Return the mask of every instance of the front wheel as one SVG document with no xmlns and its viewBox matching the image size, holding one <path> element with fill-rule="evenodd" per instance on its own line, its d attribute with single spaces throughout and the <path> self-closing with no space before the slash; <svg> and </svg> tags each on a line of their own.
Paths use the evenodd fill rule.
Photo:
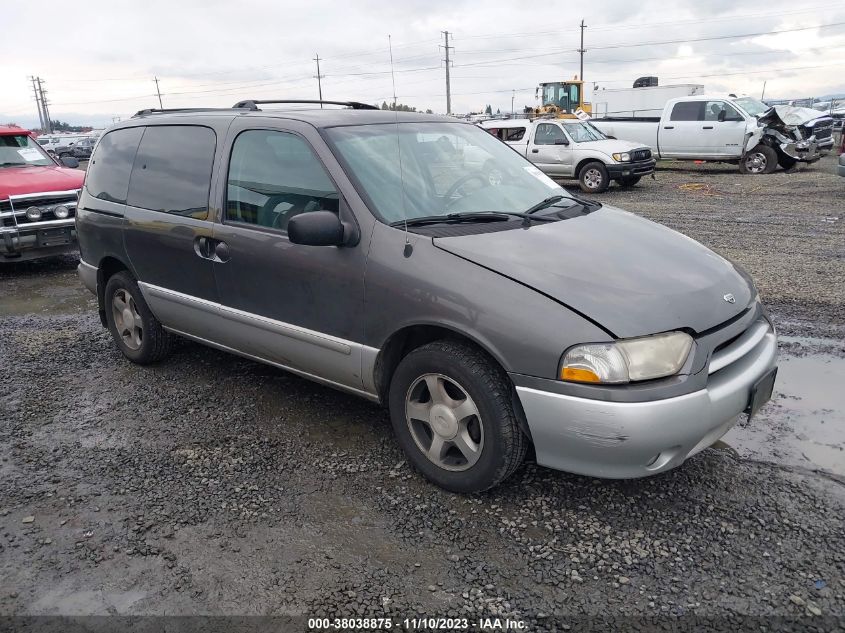
<svg viewBox="0 0 845 633">
<path fill-rule="evenodd" d="M 777 168 L 777 152 L 772 148 L 766 145 L 759 144 L 747 152 L 738 165 L 742 174 L 770 174 Z"/>
<path fill-rule="evenodd" d="M 784 155 L 779 155 L 777 161 L 783 170 L 789 170 L 793 168 L 798 163 L 797 159 Z"/>
<path fill-rule="evenodd" d="M 128 272 L 124 271 L 114 275 L 108 280 L 105 290 L 105 309 L 108 328 L 119 349 L 129 360 L 142 365 L 153 363 L 163 359 L 169 354 L 172 342 L 172 335 L 165 330 L 149 309 L 136 281 Z"/>
<path fill-rule="evenodd" d="M 523 461 L 528 441 L 522 432 L 514 408 L 510 383 L 505 372 L 480 350 L 468 344 L 443 340 L 433 342 L 411 351 L 399 364 L 390 383 L 389 406 L 392 423 L 398 442 L 414 467 L 435 484 L 450 491 L 464 493 L 480 492 L 496 485 L 511 475 Z"/>
<path fill-rule="evenodd" d="M 625 187 L 631 187 L 636 185 L 640 180 L 642 176 L 635 175 L 630 176 L 626 176 L 620 177 L 617 181 L 620 186 Z"/>
<path fill-rule="evenodd" d="M 583 166 L 578 175 L 580 188 L 583 192 L 592 193 L 601 193 L 607 190 L 610 184 L 610 179 L 606 168 L 602 163 L 595 161 Z"/>
</svg>

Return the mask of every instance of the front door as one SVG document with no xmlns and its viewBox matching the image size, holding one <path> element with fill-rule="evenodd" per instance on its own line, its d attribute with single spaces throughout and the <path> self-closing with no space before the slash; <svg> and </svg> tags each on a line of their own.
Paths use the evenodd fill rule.
<svg viewBox="0 0 845 633">
<path fill-rule="evenodd" d="M 528 158 L 533 162 L 546 174 L 552 176 L 563 176 L 572 175 L 566 170 L 567 157 L 571 152 L 568 147 L 568 140 L 560 126 L 555 123 L 541 123 L 536 126 L 533 142 Z"/>
<path fill-rule="evenodd" d="M 704 114 L 704 120 L 702 124 L 702 137 L 703 155 L 713 158 L 739 158 L 742 154 L 745 137 L 746 123 L 741 114 L 730 104 L 722 100 L 705 101 Z"/>
<path fill-rule="evenodd" d="M 363 329 L 363 282 L 366 257 L 365 241 L 349 247 L 326 247 L 297 245 L 288 240 L 287 224 L 294 215 L 325 209 L 346 216 L 345 200 L 304 134 L 309 132 L 291 121 L 291 129 L 258 129 L 254 119 L 234 122 L 227 141 L 228 169 L 225 185 L 222 221 L 214 227 L 214 241 L 217 251 L 214 268 L 221 314 L 230 327 L 223 343 L 242 353 L 352 389 L 362 389 L 361 360 Z"/>
</svg>

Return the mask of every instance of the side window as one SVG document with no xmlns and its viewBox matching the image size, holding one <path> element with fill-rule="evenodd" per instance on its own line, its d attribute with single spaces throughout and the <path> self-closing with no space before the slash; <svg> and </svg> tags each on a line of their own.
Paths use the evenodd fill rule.
<svg viewBox="0 0 845 633">
<path fill-rule="evenodd" d="M 565 142 L 566 138 L 560 127 L 555 124 L 546 123 L 538 124 L 535 136 L 535 144 L 540 145 L 554 145 L 556 140 L 560 139 Z"/>
<path fill-rule="evenodd" d="M 735 108 L 726 102 L 722 101 L 707 101 L 704 112 L 705 121 L 742 121 L 743 119 Z"/>
<path fill-rule="evenodd" d="M 88 193 L 96 198 L 117 203 L 126 203 L 130 176 L 134 159 L 143 131 L 143 127 L 131 127 L 117 130 L 110 132 L 103 137 L 89 165 L 85 179 L 85 187 Z"/>
<path fill-rule="evenodd" d="M 226 211 L 227 220 L 286 231 L 288 221 L 295 215 L 309 211 L 325 210 L 337 213 L 339 209 L 339 195 L 320 161 L 306 142 L 294 134 L 268 130 L 249 130 L 241 133 L 234 142 L 229 163 Z"/>
<path fill-rule="evenodd" d="M 673 108 L 670 118 L 673 121 L 700 121 L 704 120 L 703 113 L 705 102 L 701 101 L 686 101 L 676 103 Z"/>
<path fill-rule="evenodd" d="M 504 140 L 512 142 L 515 141 L 519 141 L 523 139 L 527 128 L 522 127 L 518 128 L 504 128 Z"/>
<path fill-rule="evenodd" d="M 150 210 L 205 219 L 208 213 L 208 199 L 211 175 L 217 135 L 210 128 L 199 126 L 162 126 L 150 126 L 146 128 L 135 158 L 127 201 L 128 205 Z"/>
</svg>

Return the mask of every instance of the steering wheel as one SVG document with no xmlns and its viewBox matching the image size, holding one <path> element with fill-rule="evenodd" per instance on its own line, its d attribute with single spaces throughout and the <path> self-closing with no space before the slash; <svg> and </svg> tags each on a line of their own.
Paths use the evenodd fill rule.
<svg viewBox="0 0 845 633">
<path fill-rule="evenodd" d="M 452 200 L 452 196 L 464 185 L 473 180 L 477 180 L 484 185 L 490 185 L 489 181 L 482 173 L 470 173 L 470 174 L 463 176 L 454 183 L 443 196 L 445 201 L 444 205 L 444 209 L 448 208 L 457 200 Z"/>
</svg>

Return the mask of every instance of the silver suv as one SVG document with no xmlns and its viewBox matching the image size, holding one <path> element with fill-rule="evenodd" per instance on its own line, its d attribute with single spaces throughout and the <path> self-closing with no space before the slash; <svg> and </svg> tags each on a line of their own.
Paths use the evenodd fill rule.
<svg viewBox="0 0 845 633">
<path fill-rule="evenodd" d="M 718 440 L 743 412 L 751 415 L 771 396 L 776 370 L 776 338 L 750 278 L 742 269 L 683 235 L 618 209 L 573 197 L 523 158 L 479 127 L 438 116 L 380 111 L 356 102 L 305 110 L 259 109 L 269 102 L 249 101 L 223 110 L 143 111 L 106 131 L 95 149 L 77 210 L 81 279 L 98 298 L 101 319 L 125 357 L 141 365 L 163 360 L 177 335 L 272 365 L 387 406 L 398 442 L 419 471 L 445 489 L 469 493 L 494 486 L 516 470 L 531 447 L 541 465 L 593 476 L 630 479 L 666 471 Z M 491 181 L 478 166 L 492 160 L 502 177 Z"/>
</svg>

